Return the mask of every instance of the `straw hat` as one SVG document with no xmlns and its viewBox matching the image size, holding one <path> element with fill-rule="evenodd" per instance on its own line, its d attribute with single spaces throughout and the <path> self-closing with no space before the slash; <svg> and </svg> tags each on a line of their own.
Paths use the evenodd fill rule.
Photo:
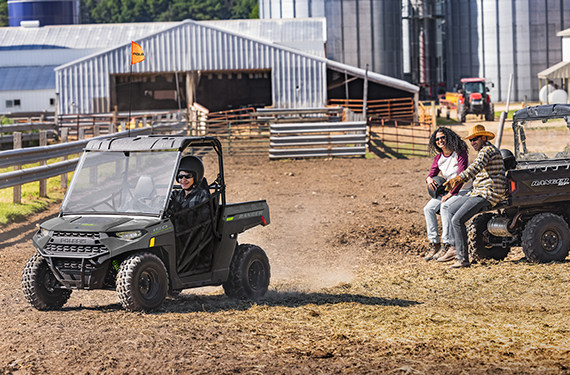
<svg viewBox="0 0 570 375">
<path fill-rule="evenodd" d="M 469 129 L 468 137 L 467 135 L 464 139 L 468 140 L 478 136 L 486 136 L 488 141 L 494 138 L 496 136 L 492 132 L 486 131 L 485 127 L 480 124 L 478 124 L 473 126 Z"/>
</svg>

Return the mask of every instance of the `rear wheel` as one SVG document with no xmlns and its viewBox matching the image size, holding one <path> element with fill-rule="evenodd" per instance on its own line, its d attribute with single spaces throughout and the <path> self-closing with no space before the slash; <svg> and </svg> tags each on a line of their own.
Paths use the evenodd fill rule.
<svg viewBox="0 0 570 375">
<path fill-rule="evenodd" d="M 475 217 L 468 226 L 468 250 L 471 258 L 475 261 L 486 259 L 490 259 L 503 260 L 508 254 L 510 247 L 505 247 L 496 245 L 500 240 L 499 238 L 490 234 L 487 229 L 487 224 L 494 215 L 493 213 L 484 213 Z"/>
<path fill-rule="evenodd" d="M 149 311 L 158 308 L 163 302 L 168 292 L 168 277 L 166 268 L 159 257 L 150 253 L 138 253 L 129 257 L 122 262 L 117 276 L 117 291 L 118 297 L 122 305 L 126 310 L 133 311 Z"/>
<path fill-rule="evenodd" d="M 533 217 L 526 225 L 522 233 L 522 248 L 527 259 L 533 262 L 540 263 L 555 261 L 560 261 L 566 258 L 570 249 L 570 230 L 567 222 L 561 216 L 550 213 L 541 213 Z"/>
<path fill-rule="evenodd" d="M 270 268 L 268 259 L 265 253 L 259 246 L 248 244 L 237 245 L 230 267 L 230 272 L 228 280 L 223 285 L 224 291 L 229 297 L 241 299 L 255 300 L 265 295 L 268 289 L 270 278 Z"/>
<path fill-rule="evenodd" d="M 22 285 L 23 293 L 27 301 L 34 307 L 39 310 L 49 310 L 60 309 L 69 299 L 72 291 L 68 289 L 63 289 L 61 284 L 56 278 L 49 267 L 46 260 L 37 253 L 29 259 L 24 269 L 22 277 Z"/>
</svg>

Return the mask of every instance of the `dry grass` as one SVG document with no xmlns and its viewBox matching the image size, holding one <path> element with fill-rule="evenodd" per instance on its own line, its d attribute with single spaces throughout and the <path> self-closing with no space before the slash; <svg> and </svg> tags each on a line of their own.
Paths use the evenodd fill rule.
<svg viewBox="0 0 570 375">
<path fill-rule="evenodd" d="M 22 230 L 9 226 L 0 253 L 0 373 L 108 373 L 153 374 L 176 373 L 221 374 L 570 374 L 570 262 L 534 265 L 525 261 L 519 248 L 504 261 L 477 264 L 467 269 L 449 270 L 448 265 L 424 261 L 421 255 L 426 245 L 422 208 L 427 199 L 422 179 L 432 160 L 371 160 L 367 159 L 270 163 L 230 161 L 227 170 L 232 202 L 269 196 L 273 223 L 243 236 L 244 241 L 259 244 L 268 251 L 274 276 L 267 297 L 256 303 L 233 301 L 224 296 L 221 288 L 188 290 L 175 299 L 168 299 L 161 310 L 148 315 L 124 312 L 113 291 L 74 291 L 63 311 L 41 312 L 31 309 L 21 294 L 21 272 L 25 262 L 34 252 L 29 240 L 33 228 L 32 221 Z M 339 173 L 343 172 L 343 184 L 337 184 Z"/>
</svg>

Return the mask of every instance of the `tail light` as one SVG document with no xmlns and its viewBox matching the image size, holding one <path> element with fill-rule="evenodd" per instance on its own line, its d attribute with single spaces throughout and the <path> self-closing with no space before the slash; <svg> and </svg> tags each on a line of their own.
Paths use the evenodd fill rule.
<svg viewBox="0 0 570 375">
<path fill-rule="evenodd" d="M 460 95 L 458 99 L 458 100 L 460 104 L 464 104 L 464 99 L 463 95 Z"/>
<path fill-rule="evenodd" d="M 490 104 L 491 102 L 491 98 L 489 94 L 488 96 L 487 94 L 486 99 L 487 104 Z"/>
<path fill-rule="evenodd" d="M 512 194 L 515 190 L 516 192 L 516 182 L 512 180 L 509 179 L 508 181 L 509 183 L 508 182 L 509 193 Z"/>
</svg>

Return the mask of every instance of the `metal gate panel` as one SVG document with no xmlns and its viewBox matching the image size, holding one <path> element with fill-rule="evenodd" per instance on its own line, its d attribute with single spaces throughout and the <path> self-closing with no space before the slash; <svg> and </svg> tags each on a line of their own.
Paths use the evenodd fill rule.
<svg viewBox="0 0 570 375">
<path fill-rule="evenodd" d="M 363 121 L 361 122 L 337 122 L 315 123 L 270 124 L 270 159 L 283 158 L 316 157 L 339 156 L 364 156 L 366 152 L 367 134 L 367 123 Z"/>
</svg>

